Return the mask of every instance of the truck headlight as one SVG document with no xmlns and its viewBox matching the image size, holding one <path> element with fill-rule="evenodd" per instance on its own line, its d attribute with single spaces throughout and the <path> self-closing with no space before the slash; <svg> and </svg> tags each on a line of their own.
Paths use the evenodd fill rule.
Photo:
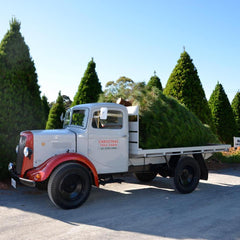
<svg viewBox="0 0 240 240">
<path fill-rule="evenodd" d="M 10 172 L 13 168 L 13 163 L 9 163 L 8 165 L 8 169 Z"/>
<path fill-rule="evenodd" d="M 28 157 L 30 160 L 32 152 L 32 151 L 29 147 L 25 147 L 23 152 L 25 157 Z"/>
</svg>

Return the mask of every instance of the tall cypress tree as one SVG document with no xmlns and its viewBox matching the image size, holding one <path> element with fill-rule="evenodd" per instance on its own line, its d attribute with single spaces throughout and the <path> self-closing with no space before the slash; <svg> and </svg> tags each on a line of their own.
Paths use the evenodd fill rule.
<svg viewBox="0 0 240 240">
<path fill-rule="evenodd" d="M 92 57 L 92 59 L 88 64 L 87 68 L 82 79 L 81 80 L 77 93 L 75 95 L 74 100 L 72 104 L 72 106 L 80 104 L 95 102 L 97 102 L 100 94 L 102 93 L 102 89 L 101 84 L 99 81 L 96 71 L 95 72 L 96 65 Z"/>
<path fill-rule="evenodd" d="M 7 168 L 7 161 L 15 161 L 15 147 L 17 143 L 19 134 L 22 130 L 31 129 L 38 129 L 43 127 L 42 114 L 42 109 L 40 93 L 37 77 L 35 66 L 23 37 L 20 32 L 20 22 L 13 18 L 10 22 L 10 28 L 5 35 L 0 44 L 0 124 L 0 151 L 2 155 L 0 162 L 0 172 L 3 171 Z M 3 170 L 1 168 L 3 165 Z"/>
<path fill-rule="evenodd" d="M 214 126 L 215 124 L 216 133 L 218 136 L 221 142 L 225 143 L 232 144 L 233 140 L 233 135 L 234 137 L 237 131 L 236 126 L 236 125 L 231 106 L 222 85 L 218 82 L 213 92 L 210 97 L 209 102 L 209 106 L 211 110 Z"/>
<path fill-rule="evenodd" d="M 43 122 L 44 126 L 46 126 L 46 122 L 47 122 L 50 109 L 47 97 L 44 95 L 42 97 L 42 105 L 44 117 L 43 118 L 44 124 Z"/>
<path fill-rule="evenodd" d="M 179 100 L 183 104 L 199 118 L 202 122 L 212 126 L 212 122 L 211 113 L 208 104 L 197 70 L 192 61 L 188 53 L 184 50 L 179 59 L 169 78 L 165 89 L 164 90 L 164 94 L 172 96 Z"/>
<path fill-rule="evenodd" d="M 237 93 L 234 98 L 231 105 L 233 112 L 237 127 L 237 136 L 240 137 L 240 92 L 237 92 Z"/>
<path fill-rule="evenodd" d="M 153 87 L 157 87 L 158 89 L 162 91 L 163 89 L 162 90 L 162 85 L 159 77 L 157 76 L 155 70 L 154 72 L 154 76 L 152 76 L 147 84 L 147 86 L 151 89 Z"/>
<path fill-rule="evenodd" d="M 49 117 L 48 115 L 48 120 L 46 125 L 46 129 L 61 129 L 63 126 L 63 122 L 62 124 L 61 118 L 60 120 L 62 114 L 65 114 L 65 108 L 63 98 L 61 95 L 61 92 L 59 92 L 58 97 L 55 104 L 53 104 L 52 108 L 50 110 Z"/>
</svg>

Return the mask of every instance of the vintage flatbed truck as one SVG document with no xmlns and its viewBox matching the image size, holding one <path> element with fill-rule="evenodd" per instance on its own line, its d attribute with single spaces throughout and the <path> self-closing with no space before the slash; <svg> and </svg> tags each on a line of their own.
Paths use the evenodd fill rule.
<svg viewBox="0 0 240 240">
<path fill-rule="evenodd" d="M 12 177 L 12 185 L 16 188 L 16 182 L 20 182 L 28 186 L 36 187 L 46 189 L 51 200 L 55 205 L 64 209 L 69 209 L 78 207 L 85 202 L 89 195 L 92 185 L 97 186 L 110 182 L 118 181 L 119 177 L 132 173 L 142 182 L 147 182 L 152 180 L 159 174 L 164 177 L 173 177 L 175 188 L 182 193 L 189 193 L 195 190 L 198 185 L 200 179 L 208 180 L 208 170 L 204 161 L 215 152 L 227 151 L 231 146 L 221 144 L 204 146 L 171 148 L 153 149 L 143 149 L 139 148 L 139 115 L 137 106 L 127 107 L 119 104 L 111 103 L 94 103 L 74 106 L 66 112 L 64 120 L 64 128 L 57 130 L 34 130 L 21 132 L 19 143 L 16 150 L 17 154 L 16 164 L 9 163 L 9 170 Z"/>
</svg>

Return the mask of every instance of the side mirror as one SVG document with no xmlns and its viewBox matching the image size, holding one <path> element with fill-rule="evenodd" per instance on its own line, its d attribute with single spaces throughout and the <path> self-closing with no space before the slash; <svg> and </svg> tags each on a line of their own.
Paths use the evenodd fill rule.
<svg viewBox="0 0 240 240">
<path fill-rule="evenodd" d="M 100 119 L 102 120 L 106 120 L 107 119 L 108 109 L 106 107 L 102 107 L 100 110 Z"/>
<path fill-rule="evenodd" d="M 64 114 L 62 113 L 60 117 L 60 119 L 63 123 L 64 119 Z"/>
</svg>

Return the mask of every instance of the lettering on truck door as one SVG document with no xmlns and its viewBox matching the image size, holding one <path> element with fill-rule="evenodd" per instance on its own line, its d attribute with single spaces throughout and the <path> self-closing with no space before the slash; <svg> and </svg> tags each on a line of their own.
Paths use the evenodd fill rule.
<svg viewBox="0 0 240 240">
<path fill-rule="evenodd" d="M 97 170 L 98 174 L 108 173 L 125 172 L 128 170 L 128 124 L 127 119 L 124 119 L 124 113 L 119 109 L 104 109 L 104 117 L 100 117 L 101 115 L 101 111 L 100 109 L 93 112 L 92 121 L 89 127 L 89 157 L 95 166 Z"/>
</svg>

